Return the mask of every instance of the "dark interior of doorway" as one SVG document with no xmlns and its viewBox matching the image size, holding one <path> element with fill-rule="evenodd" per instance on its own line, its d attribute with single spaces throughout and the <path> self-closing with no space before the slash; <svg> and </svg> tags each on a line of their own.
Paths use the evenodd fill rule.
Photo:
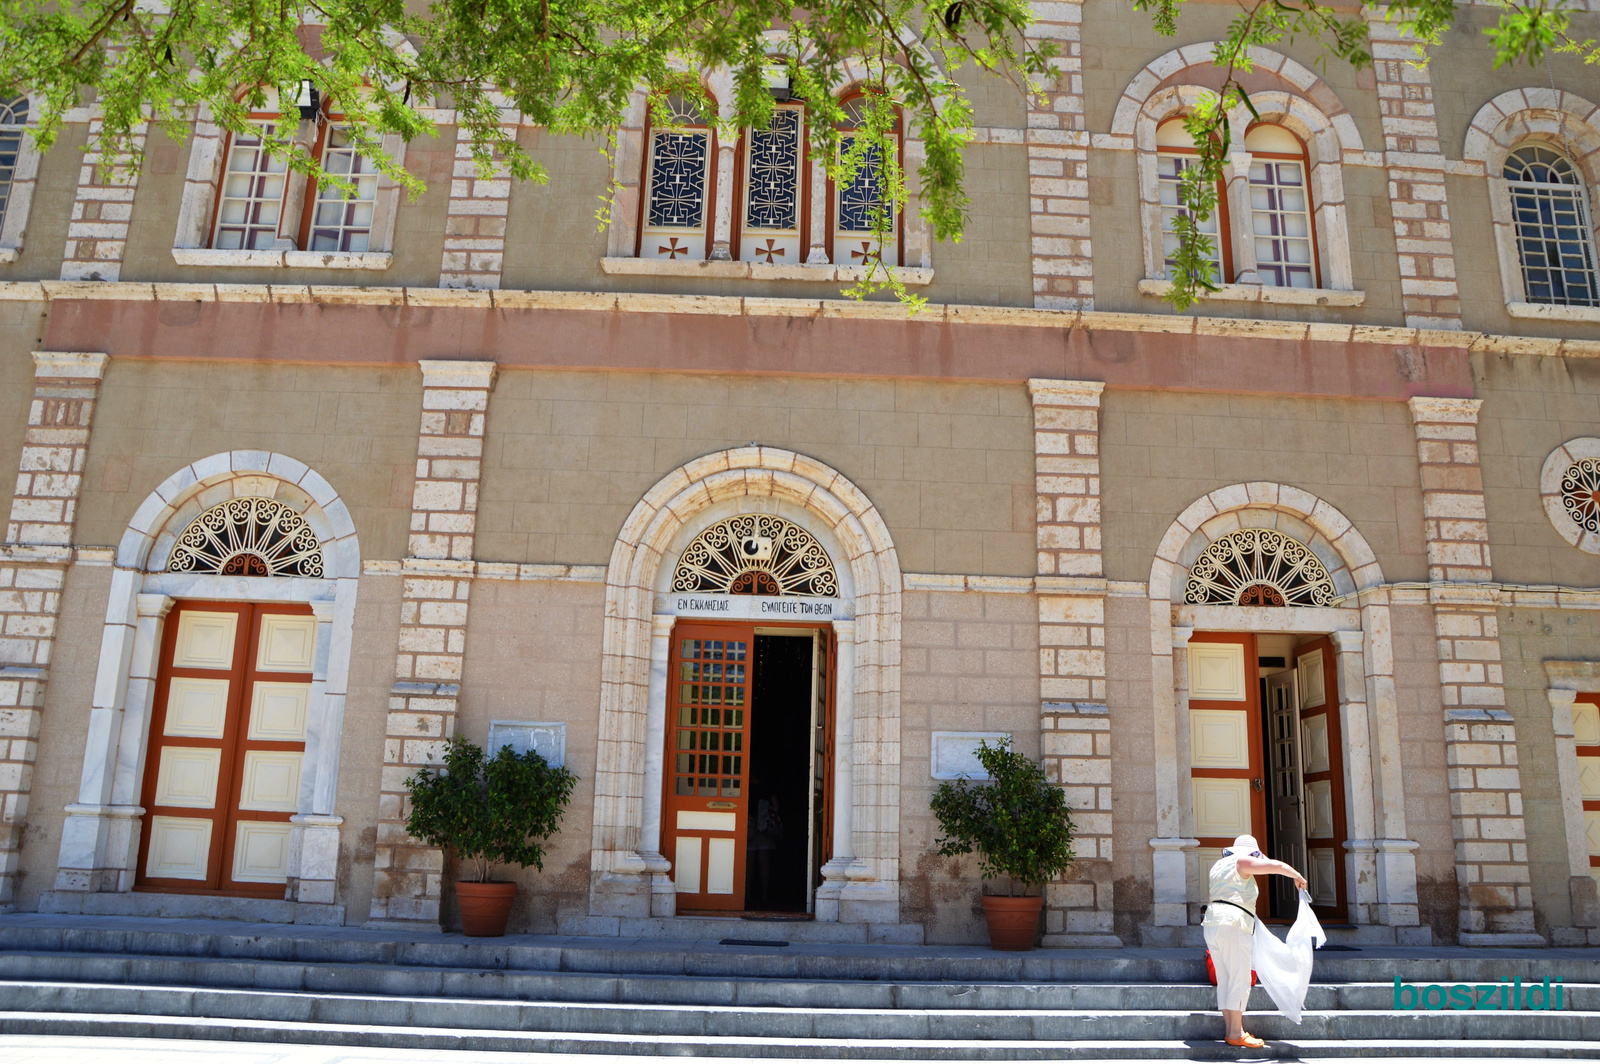
<svg viewBox="0 0 1600 1064">
<path fill-rule="evenodd" d="M 747 912 L 805 913 L 807 908 L 808 785 L 810 780 L 811 708 L 813 665 L 813 633 L 805 631 L 802 637 L 756 635 L 754 651 L 749 750 L 750 763 L 745 905 Z"/>
</svg>

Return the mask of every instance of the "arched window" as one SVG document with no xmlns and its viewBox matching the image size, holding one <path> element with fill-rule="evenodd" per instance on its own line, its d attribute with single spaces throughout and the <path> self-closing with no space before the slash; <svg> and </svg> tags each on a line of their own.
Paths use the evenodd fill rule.
<svg viewBox="0 0 1600 1064">
<path fill-rule="evenodd" d="M 251 115 L 251 133 L 230 135 L 217 199 L 211 246 L 217 249 L 265 250 L 286 239 L 297 249 L 333 252 L 366 252 L 369 246 L 379 179 L 374 166 L 351 142 L 348 128 L 338 123 L 340 116 L 320 100 L 311 152 L 328 172 L 345 175 L 355 187 L 353 197 L 330 183 L 306 186 L 303 197 L 295 192 L 287 163 L 267 151 L 267 140 L 283 120 L 276 112 Z"/>
<path fill-rule="evenodd" d="M 740 215 L 738 259 L 765 264 L 794 265 L 803 262 L 802 227 L 804 213 L 805 111 L 801 104 L 778 104 L 767 130 L 747 129 L 741 149 L 743 158 L 742 174 L 743 208 Z"/>
<path fill-rule="evenodd" d="M 830 230 L 830 259 L 839 266 L 859 266 L 869 264 L 880 257 L 887 265 L 899 265 L 902 234 L 899 204 L 887 202 L 879 148 L 875 146 L 869 149 L 848 182 L 831 182 L 830 209 L 834 222 Z M 840 128 L 839 149 L 841 156 L 855 140 L 855 131 L 866 122 L 867 98 L 863 93 L 844 101 L 845 119 Z M 888 210 L 889 238 L 880 246 L 874 224 L 880 210 Z M 893 128 L 897 149 L 902 128 L 897 112 Z"/>
<path fill-rule="evenodd" d="M 644 190 L 642 194 L 639 257 L 678 260 L 700 260 L 709 257 L 711 234 L 710 204 L 714 201 L 715 135 L 699 101 L 683 95 L 670 95 L 658 111 L 653 106 L 650 123 L 664 128 L 647 128 Z"/>
<path fill-rule="evenodd" d="M 1251 234 L 1255 251 L 1256 269 L 1263 285 L 1274 287 L 1311 288 L 1319 287 L 1308 181 L 1309 163 L 1305 146 L 1297 136 L 1280 126 L 1260 124 L 1247 131 L 1244 144 L 1251 157 L 1249 183 Z"/>
<path fill-rule="evenodd" d="M 1545 146 L 1527 145 L 1509 154 L 1502 172 L 1509 185 L 1517 253 L 1527 302 L 1576 306 L 1600 306 L 1600 287 L 1597 283 L 1593 239 L 1583 183 L 1567 158 Z"/>
<path fill-rule="evenodd" d="M 355 187 L 353 196 L 332 184 L 324 183 L 316 187 L 306 222 L 307 235 L 301 240 L 301 247 L 311 251 L 366 252 L 369 248 L 377 195 L 378 175 L 374 166 L 351 141 L 348 128 L 330 117 L 330 121 L 323 131 L 320 148 L 322 166 L 328 173 L 343 176 Z"/>
<path fill-rule="evenodd" d="M 1189 213 L 1183 208 L 1179 194 L 1183 172 L 1197 161 L 1192 138 L 1179 117 L 1162 123 L 1156 130 L 1157 160 L 1163 248 L 1169 275 L 1175 264 L 1173 256 L 1179 243 L 1176 227 L 1177 219 Z M 1217 208 L 1210 218 L 1198 226 L 1199 230 L 1211 239 L 1214 253 L 1212 279 L 1217 284 L 1231 278 L 1231 242 L 1228 238 L 1229 228 L 1226 196 L 1219 184 Z"/>
<path fill-rule="evenodd" d="M 1305 146 L 1297 136 L 1280 126 L 1260 123 L 1245 133 L 1244 146 L 1251 159 L 1247 188 L 1240 188 L 1231 196 L 1228 180 L 1218 182 L 1216 211 L 1200 228 L 1214 243 L 1213 280 L 1222 283 L 1259 283 L 1267 287 L 1316 288 L 1320 283 L 1313 222 L 1314 210 L 1308 188 L 1309 161 Z M 1157 162 L 1163 249 L 1169 273 L 1174 265 L 1173 255 L 1178 245 L 1176 220 L 1186 214 L 1179 196 L 1184 171 L 1195 163 L 1197 153 L 1181 118 L 1172 118 L 1156 128 Z"/>
<path fill-rule="evenodd" d="M 3 226 L 7 207 L 11 199 L 12 188 L 23 147 L 24 129 L 28 114 L 28 100 L 25 96 L 7 101 L 0 101 L 0 226 Z"/>
</svg>

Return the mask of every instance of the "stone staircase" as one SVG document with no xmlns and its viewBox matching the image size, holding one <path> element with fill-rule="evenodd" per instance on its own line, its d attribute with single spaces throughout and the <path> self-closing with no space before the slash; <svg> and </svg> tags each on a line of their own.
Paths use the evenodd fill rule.
<svg viewBox="0 0 1600 1064">
<path fill-rule="evenodd" d="M 778 945 L 773 929 L 746 930 L 746 944 L 512 936 L 502 939 L 214 922 L 15 915 L 0 917 L 0 1033 L 239 1040 L 261 1042 L 633 1056 L 935 1060 L 1245 1059 L 1216 1040 L 1220 1025 L 1198 952 L 1188 950 L 1041 951 L 1013 956 L 978 948 L 804 944 Z M 1499 951 L 1389 948 L 1322 954 L 1300 1027 L 1271 1012 L 1250 1018 L 1250 1027 L 1271 1043 L 1246 1059 L 1471 1057 L 1600 1059 L 1600 950 Z M 1394 1011 L 1392 979 L 1414 984 L 1563 979 L 1562 1011 Z M 1273 1008 L 1258 989 L 1251 1008 Z"/>
</svg>

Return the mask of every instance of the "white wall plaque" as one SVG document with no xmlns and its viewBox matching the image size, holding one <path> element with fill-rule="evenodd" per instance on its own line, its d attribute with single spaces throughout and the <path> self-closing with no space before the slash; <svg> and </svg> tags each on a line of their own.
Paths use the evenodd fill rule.
<svg viewBox="0 0 1600 1064">
<path fill-rule="evenodd" d="M 980 742 L 987 741 L 991 746 L 1011 738 L 1010 733 L 996 732 L 954 732 L 934 731 L 932 735 L 930 767 L 932 779 L 951 780 L 964 777 L 974 781 L 987 781 L 991 779 L 979 761 L 977 755 Z"/>
<path fill-rule="evenodd" d="M 656 612 L 673 616 L 733 620 L 813 621 L 826 622 L 838 619 L 850 619 L 853 615 L 851 605 L 842 599 L 793 596 L 765 596 L 675 592 L 656 595 Z"/>
<path fill-rule="evenodd" d="M 564 766 L 566 724 L 559 722 L 537 722 L 494 720 L 490 722 L 486 756 L 493 758 L 502 746 L 510 746 L 518 755 L 534 749 L 553 767 Z"/>
</svg>

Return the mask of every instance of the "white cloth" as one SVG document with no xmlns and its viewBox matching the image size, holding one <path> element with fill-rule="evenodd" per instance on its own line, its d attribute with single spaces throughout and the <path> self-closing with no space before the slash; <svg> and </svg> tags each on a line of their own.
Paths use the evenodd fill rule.
<svg viewBox="0 0 1600 1064">
<path fill-rule="evenodd" d="M 1233 924 L 1207 923 L 1203 928 L 1207 948 L 1210 952 L 1217 979 L 1216 993 L 1219 1010 L 1244 1011 L 1250 993 L 1253 950 L 1253 939 L 1249 930 Z"/>
<path fill-rule="evenodd" d="M 1300 890 L 1298 916 L 1282 943 L 1261 921 L 1257 922 L 1253 938 L 1252 961 L 1260 983 L 1286 1018 L 1299 1025 L 1313 967 L 1313 950 L 1326 941 L 1326 936 L 1311 908 L 1309 894 Z M 1219 1002 L 1221 998 L 1221 967 L 1219 963 Z"/>
</svg>

